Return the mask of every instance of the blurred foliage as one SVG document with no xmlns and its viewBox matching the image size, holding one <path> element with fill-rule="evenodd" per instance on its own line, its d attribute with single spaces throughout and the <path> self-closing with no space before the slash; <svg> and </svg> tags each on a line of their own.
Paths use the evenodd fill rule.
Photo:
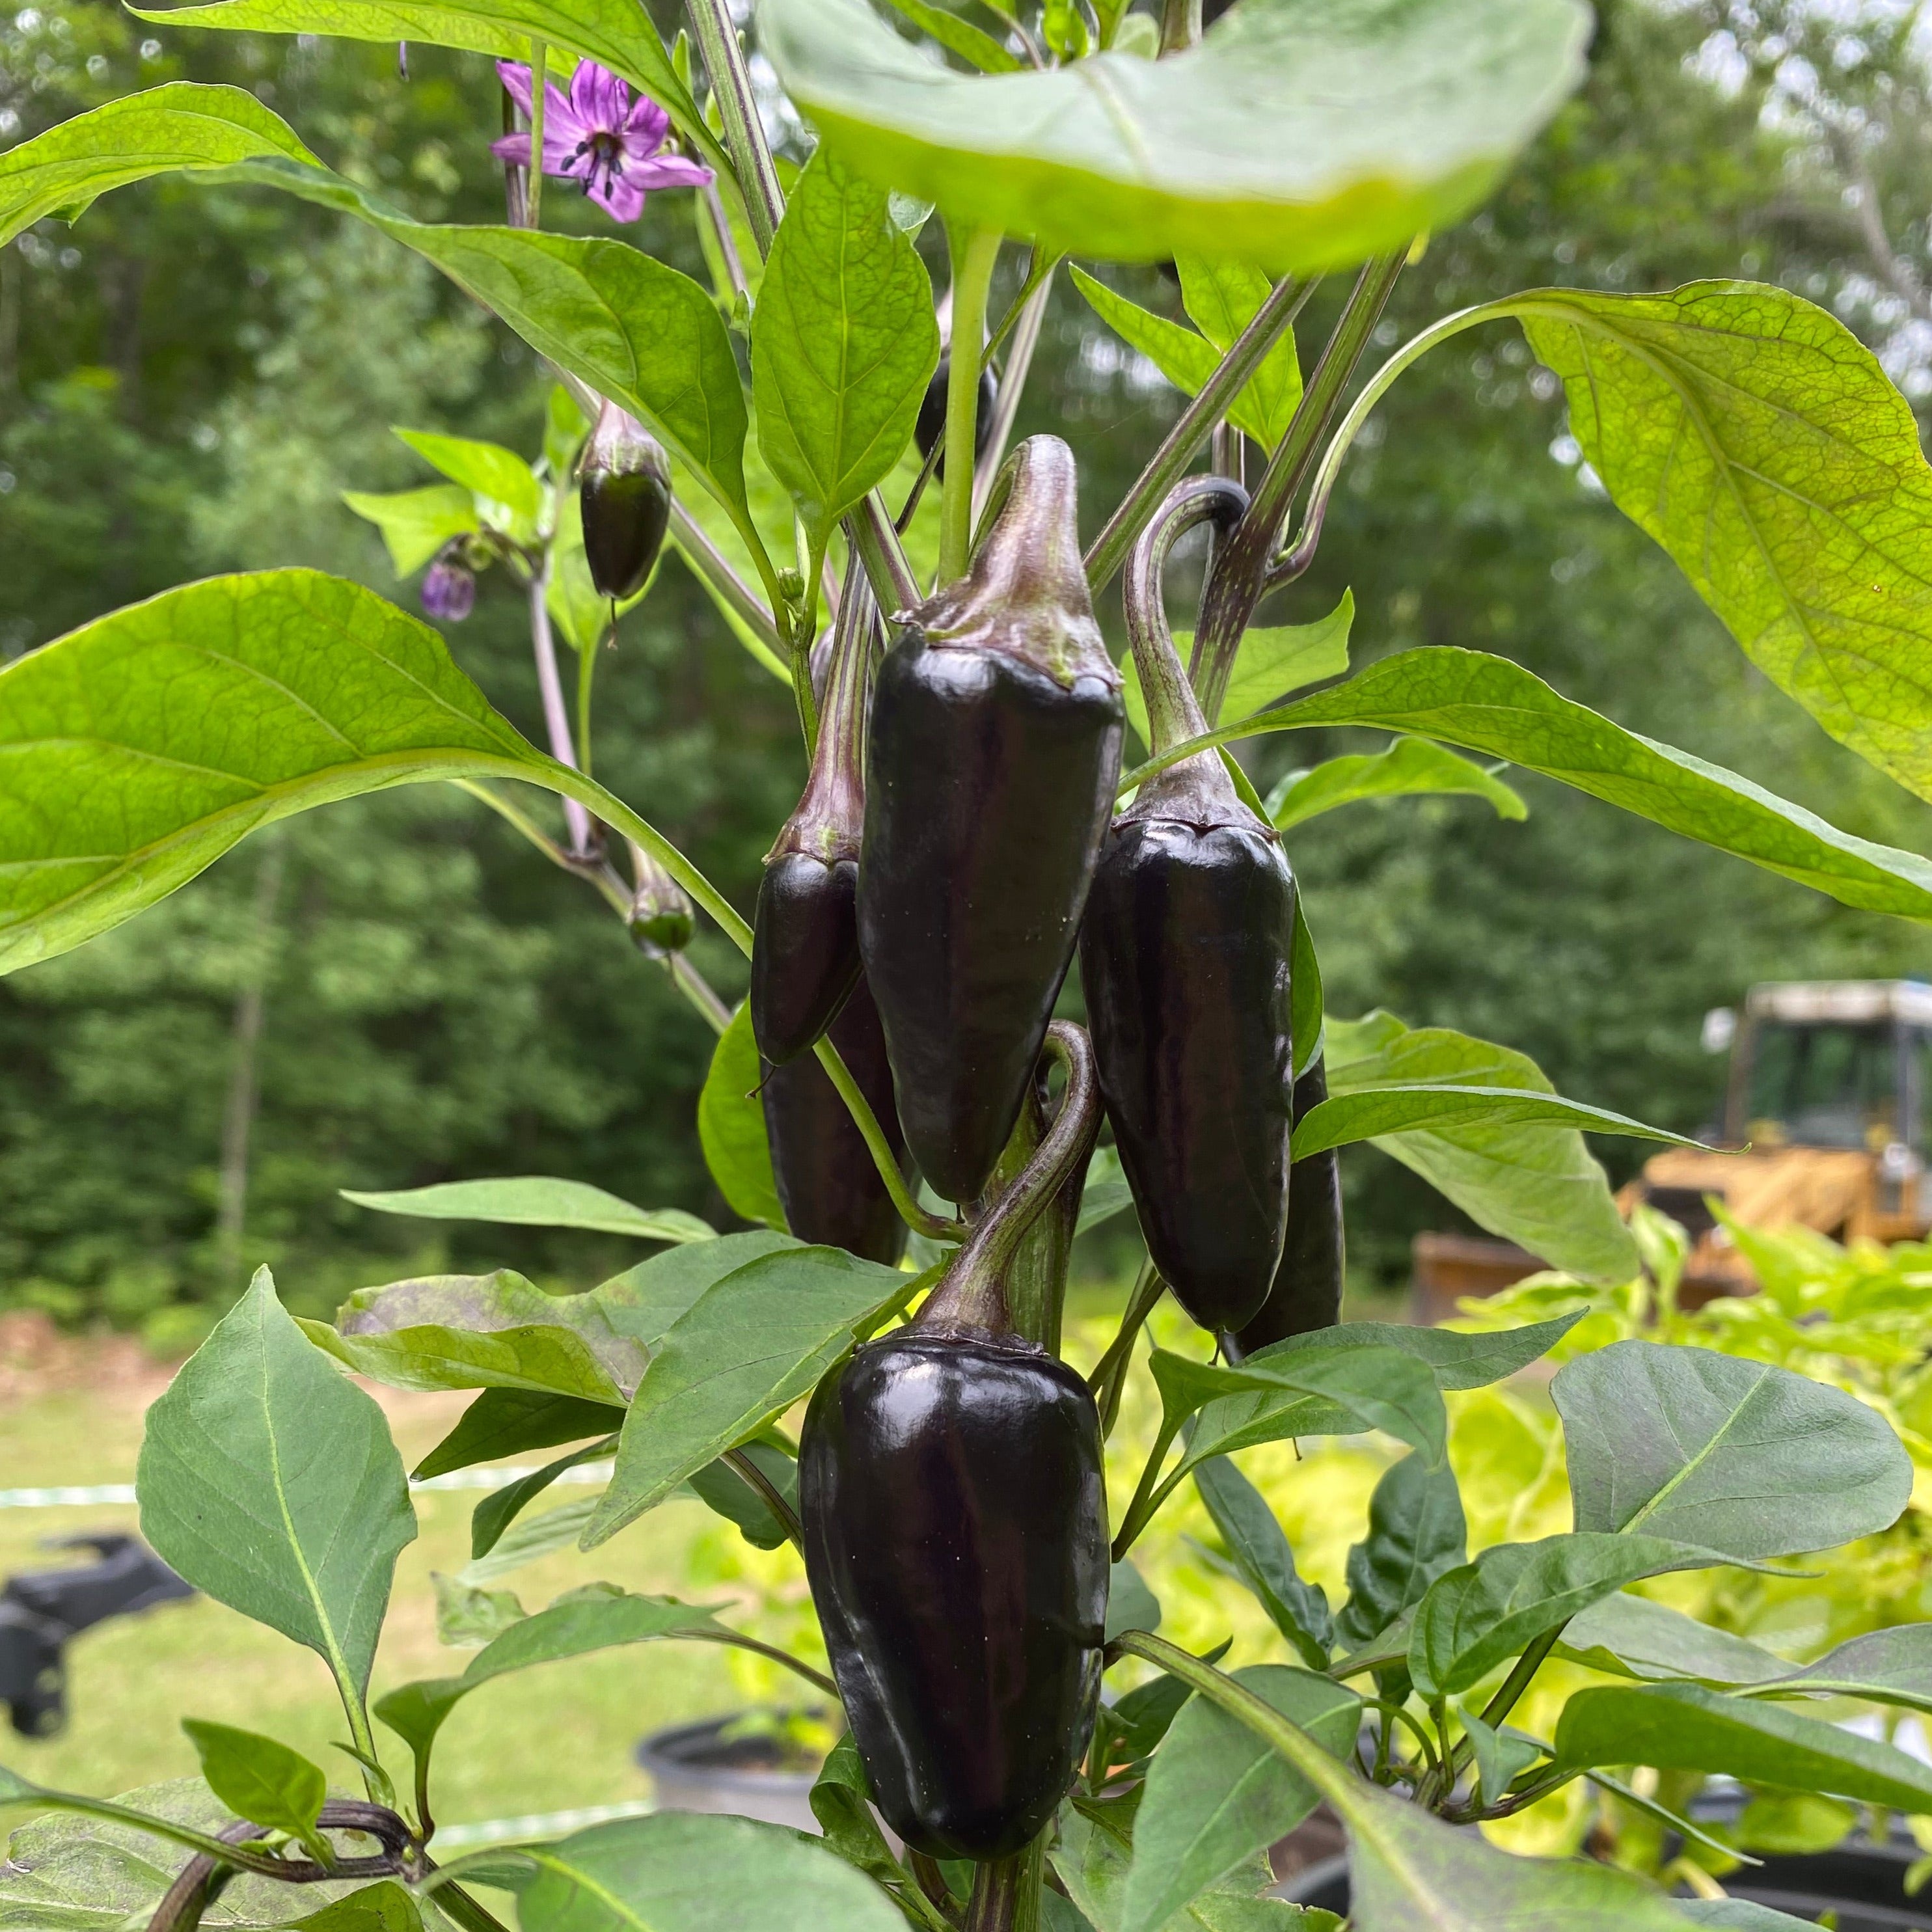
<svg viewBox="0 0 1932 1932">
<path fill-rule="evenodd" d="M 262 846 L 246 848 L 139 925 L 0 985 L 0 1297 L 187 1336 L 197 1306 L 239 1288 L 214 1237 L 221 1130 L 238 1003 L 260 976 L 266 1003 L 242 1262 L 268 1260 L 305 1309 L 412 1267 L 508 1265 L 581 1283 L 631 1257 L 595 1238 L 392 1222 L 346 1208 L 333 1190 L 530 1171 L 580 1176 L 636 1201 L 722 1215 L 688 1131 L 709 1035 L 596 899 L 463 796 L 425 788 L 295 822 L 266 938 L 253 924 Z M 208 570 L 307 562 L 412 598 L 338 494 L 431 480 L 387 431 L 398 422 L 540 448 L 544 384 L 528 352 L 411 256 L 320 212 L 265 194 L 170 181 L 108 196 L 73 230 L 46 220 L 0 257 L 0 660 L 115 606 Z M 1917 398 L 1932 368 L 1932 157 L 1908 10 L 1876 0 L 1819 10 L 1795 0 L 1606 0 L 1587 84 L 1487 211 L 1429 245 L 1380 332 L 1384 349 L 1442 310 L 1542 282 L 1647 290 L 1712 274 L 1774 279 L 1837 308 Z M 1689 1130 L 1712 1111 L 1718 1071 L 1697 1049 L 1698 1018 L 1758 978 L 1910 972 L 1924 964 L 1920 939 L 1534 779 L 1518 780 L 1532 816 L 1511 825 L 1471 800 L 1358 805 L 1292 837 L 1334 1008 L 1458 1026 L 1529 1052 L 1564 1092 Z M 1555 386 L 1503 324 L 1439 350 L 1396 389 L 1348 464 L 1318 566 L 1262 617 L 1306 622 L 1354 589 L 1356 662 L 1423 642 L 1505 653 L 1622 722 L 1736 768 L 1860 832 L 1927 850 L 1932 823 L 1757 678 L 1664 556 L 1609 506 L 1568 441 Z M 500 110 L 488 62 L 417 46 L 404 82 L 387 46 L 152 28 L 102 0 L 49 0 L 0 20 L 0 143 L 132 87 L 180 76 L 246 86 L 290 118 L 326 158 L 428 218 L 492 219 L 502 187 L 486 151 Z M 668 566 L 601 673 L 597 767 L 748 911 L 760 857 L 802 775 L 787 694 L 739 649 L 681 566 Z M 1180 400 L 1058 286 L 1018 428 L 1064 433 L 1082 451 L 1085 518 L 1096 528 Z M 1367 1148 L 1344 1154 L 1358 1281 L 1400 1280 L 1413 1232 L 1458 1220 L 1420 1181 Z M 540 719 L 520 602 L 494 572 L 453 646 L 508 717 L 534 734 Z M 701 276 L 688 196 L 654 196 L 635 238 Z M 1341 731 L 1245 747 L 1258 778 L 1379 740 Z M 1152 269 L 1118 278 L 1136 300 L 1178 315 L 1178 290 Z M 695 957 L 728 996 L 743 969 L 714 936 Z M 546 221 L 594 231 L 602 216 L 559 188 Z M 1304 360 L 1343 292 L 1319 290 L 1302 326 Z M 1126 1222 L 1098 1243 L 1091 1266 L 1125 1264 Z M 944 276 L 938 223 L 920 247 Z"/>
</svg>

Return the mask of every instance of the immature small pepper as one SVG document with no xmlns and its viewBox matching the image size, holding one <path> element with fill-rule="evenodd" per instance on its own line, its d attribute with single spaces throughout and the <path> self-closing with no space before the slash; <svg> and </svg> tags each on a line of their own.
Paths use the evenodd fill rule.
<svg viewBox="0 0 1932 1932">
<path fill-rule="evenodd" d="M 1100 1431 L 1084 1379 L 1042 1348 L 1012 1332 L 1004 1280 L 1030 1226 L 1085 1162 L 1099 1118 L 1089 1048 L 1078 1028 L 1052 1029 L 1070 1072 L 1066 1101 L 1030 1163 L 980 1223 L 914 1324 L 861 1346 L 814 1394 L 800 1438 L 800 1504 L 806 1566 L 842 1700 L 881 1814 L 908 1845 L 932 1856 L 992 1861 L 1019 1850 L 1052 1820 L 1090 1734 L 1101 1676 L 1109 1568 Z"/>
<path fill-rule="evenodd" d="M 636 886 L 628 923 L 634 940 L 648 954 L 666 954 L 680 952 L 688 944 L 694 929 L 694 912 L 689 898 L 664 868 L 640 848 L 632 848 Z"/>
<path fill-rule="evenodd" d="M 832 1023 L 860 978 L 856 894 L 866 792 L 860 766 L 875 607 L 856 564 L 848 572 L 835 633 L 819 734 L 804 792 L 766 859 L 755 912 L 749 1004 L 754 1036 L 766 1061 L 782 1067 L 807 1052 Z M 884 1113 L 892 1112 L 888 1090 Z"/>
<path fill-rule="evenodd" d="M 1011 492 L 964 578 L 916 608 L 880 667 L 872 710 L 857 908 L 861 951 L 891 1054 L 900 1117 L 919 1168 L 943 1198 L 964 1203 L 982 1193 L 1014 1126 L 1070 956 L 1118 779 L 1124 718 L 1120 682 L 1094 620 L 1078 541 L 1072 452 L 1058 438 L 1039 436 L 1022 443 L 1008 466 Z"/>
<path fill-rule="evenodd" d="M 760 1094 L 777 1189 L 789 1231 L 804 1242 L 834 1246 L 886 1265 L 896 1264 L 904 1248 L 907 1231 L 871 1153 L 842 1099 L 814 1054 L 805 1052 L 782 1066 L 768 1066 Z M 861 976 L 829 1029 L 830 1040 L 872 1109 L 896 1156 L 903 1158 L 904 1140 L 893 1110 L 892 1079 L 883 1034 L 868 989 Z"/>
<path fill-rule="evenodd" d="M 941 354 L 915 422 L 914 442 L 922 458 L 928 458 L 944 440 L 950 387 L 950 351 Z M 980 374 L 976 413 L 975 459 L 983 455 L 992 430 L 998 389 L 991 370 L 982 364 Z M 944 476 L 943 452 L 934 473 Z"/>
<path fill-rule="evenodd" d="M 612 402 L 604 401 L 579 465 L 580 506 L 585 554 L 593 586 L 599 596 L 621 602 L 642 590 L 657 561 L 669 521 L 671 496 L 665 452 L 641 424 Z"/>
<path fill-rule="evenodd" d="M 1210 749 L 1171 766 L 1148 782 L 1109 830 L 1088 904 L 1082 948 L 1082 980 L 1102 1092 L 1151 1258 L 1184 1309 L 1210 1330 L 1238 1330 L 1262 1309 L 1281 1255 L 1288 1207 L 1292 1071 L 1291 966 L 1296 885 L 1276 835 L 1237 795 L 1217 751 Z M 1159 565 L 1179 530 L 1208 514 L 1224 514 L 1238 486 L 1203 478 L 1184 488 L 1135 549 L 1126 581 L 1127 612 L 1157 754 L 1207 729 L 1168 637 L 1160 603 Z"/>
<path fill-rule="evenodd" d="M 1337 1149 L 1330 1148 L 1294 1162 L 1290 1169 L 1289 1210 L 1286 1240 L 1268 1298 L 1259 1311 L 1236 1334 L 1222 1336 L 1224 1351 L 1237 1361 L 1267 1346 L 1337 1324 L 1345 1279 L 1345 1230 Z M 1328 1096 L 1324 1060 L 1319 1056 L 1294 1082 L 1292 1117 L 1295 1125 Z"/>
</svg>

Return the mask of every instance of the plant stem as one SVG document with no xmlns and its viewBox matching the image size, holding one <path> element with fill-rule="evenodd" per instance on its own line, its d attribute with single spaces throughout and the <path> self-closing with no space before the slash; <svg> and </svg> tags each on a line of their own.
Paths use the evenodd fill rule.
<svg viewBox="0 0 1932 1932">
<path fill-rule="evenodd" d="M 754 656 L 789 688 L 790 675 L 784 654 L 788 646 L 771 613 L 674 494 L 671 503 L 670 535 L 694 573 L 748 632 Z"/>
<path fill-rule="evenodd" d="M 559 763 L 577 770 L 578 761 L 560 681 L 547 603 L 550 561 L 547 552 L 542 567 L 532 575 L 528 588 L 531 634 L 547 733 L 552 755 Z M 572 857 L 587 860 L 592 856 L 590 817 L 581 804 L 566 797 L 564 808 Z"/>
<path fill-rule="evenodd" d="M 963 1932 L 1014 1932 L 1021 1868 L 1028 1855 L 1023 1852 L 992 1863 L 978 1864 L 964 1922 Z"/>
<path fill-rule="evenodd" d="M 1179 1419 L 1170 1421 L 1165 1417 L 1112 1547 L 1112 1561 L 1122 1561 L 1145 1524 L 1150 1521 L 1174 1486 L 1172 1480 L 1163 1485 L 1160 1479 L 1168 1454 L 1179 1432 Z"/>
<path fill-rule="evenodd" d="M 964 1240 L 967 1232 L 962 1222 L 932 1214 L 920 1205 L 910 1186 L 870 1105 L 826 1035 L 814 1044 L 814 1052 L 841 1096 L 873 1156 L 874 1162 L 900 1217 L 911 1230 L 937 1242 L 951 1243 Z"/>
<path fill-rule="evenodd" d="M 1143 1264 L 1118 1330 L 1088 1379 L 1090 1389 L 1094 1393 L 1100 1412 L 1103 1442 L 1109 1436 L 1117 1417 L 1126 1375 L 1130 1367 L 1133 1348 L 1139 1332 L 1166 1291 L 1166 1284 L 1150 1262 Z"/>
<path fill-rule="evenodd" d="M 696 1640 L 713 1642 L 757 1653 L 792 1670 L 835 1701 L 839 1695 L 835 1681 L 779 1648 L 734 1630 L 718 1634 L 695 1630 L 686 1634 Z"/>
<path fill-rule="evenodd" d="M 736 241 L 716 179 L 703 188 L 705 206 L 732 292 L 735 296 L 747 294 L 748 285 Z"/>
<path fill-rule="evenodd" d="M 668 956 L 668 967 L 671 980 L 715 1033 L 720 1036 L 729 1028 L 731 1012 L 699 970 L 681 952 Z"/>
<path fill-rule="evenodd" d="M 802 1550 L 802 1532 L 799 1517 L 787 1500 L 743 1448 L 726 1450 L 721 1458 L 766 1504 L 794 1546 Z"/>
<path fill-rule="evenodd" d="M 724 137 L 760 256 L 769 254 L 784 208 L 782 190 L 759 118 L 756 99 L 727 0 L 688 0 L 687 9 L 724 126 Z"/>
<path fill-rule="evenodd" d="M 1121 566 L 1147 518 L 1184 473 L 1234 398 L 1298 313 L 1317 284 L 1290 277 L 1280 282 L 1180 416 L 1088 550 L 1085 561 L 1092 592 L 1096 597 Z"/>
<path fill-rule="evenodd" d="M 1199 44 L 1202 29 L 1202 0 L 1163 0 L 1159 50 L 1161 56 L 1186 50 Z"/>
<path fill-rule="evenodd" d="M 975 482 L 973 516 L 980 517 L 992 481 L 1003 463 L 1039 340 L 1052 290 L 1049 272 L 1014 309 L 1010 309 L 1004 328 L 1012 322 L 1016 308 L 1018 316 L 1012 349 L 1000 370 L 994 410 L 983 458 L 980 461 Z M 996 345 L 988 344 L 989 357 Z"/>
<path fill-rule="evenodd" d="M 948 223 L 948 242 L 952 266 L 952 310 L 938 581 L 944 586 L 964 574 L 970 543 L 975 471 L 974 451 L 979 382 L 984 342 L 987 299 L 1002 238 L 998 230 Z"/>
<path fill-rule="evenodd" d="M 525 196 L 526 226 L 533 230 L 540 226 L 547 84 L 547 44 L 543 39 L 532 38 L 530 131 L 531 161 L 526 182 Z"/>
<path fill-rule="evenodd" d="M 1196 649 L 1202 670 L 1198 686 L 1202 710 L 1210 724 L 1216 720 L 1238 645 L 1265 586 L 1270 556 L 1314 454 L 1408 259 L 1406 248 L 1365 263 L 1333 334 L 1324 350 L 1287 432 L 1271 459 L 1245 517 L 1234 531 L 1209 580 Z"/>
<path fill-rule="evenodd" d="M 1520 1655 L 1508 1678 L 1480 1714 L 1484 1721 L 1493 1727 L 1500 1724 L 1520 1700 L 1560 1637 L 1564 1625 L 1561 1624 L 1537 1638 Z M 1466 1737 L 1456 1750 L 1456 1767 L 1459 1771 L 1473 1754 L 1473 1745 Z"/>
</svg>

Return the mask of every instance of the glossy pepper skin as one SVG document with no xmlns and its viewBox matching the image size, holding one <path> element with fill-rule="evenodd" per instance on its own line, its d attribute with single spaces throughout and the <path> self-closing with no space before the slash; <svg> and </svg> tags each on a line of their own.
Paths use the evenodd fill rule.
<svg viewBox="0 0 1932 1932">
<path fill-rule="evenodd" d="M 1260 1311 L 1276 1270 L 1288 1214 L 1292 1074 L 1291 965 L 1295 885 L 1276 834 L 1240 802 L 1212 752 L 1172 766 L 1148 783 L 1110 830 L 1088 904 L 1082 951 L 1082 980 L 1102 1092 L 1152 1260 L 1192 1318 L 1211 1330 L 1238 1330 Z"/>
<path fill-rule="evenodd" d="M 607 400 L 587 445 L 580 467 L 580 508 L 586 559 L 598 595 L 621 602 L 641 591 L 658 560 L 669 520 L 671 500 L 668 465 L 662 449 L 636 420 Z"/>
<path fill-rule="evenodd" d="M 1345 1278 L 1345 1231 L 1337 1149 L 1328 1149 L 1292 1164 L 1287 1237 L 1268 1295 L 1261 1310 L 1235 1334 L 1222 1338 L 1230 1358 L 1239 1360 L 1265 1346 L 1337 1324 Z M 1294 1083 L 1293 1119 L 1297 1126 L 1311 1109 L 1328 1097 L 1324 1062 L 1319 1056 Z"/>
<path fill-rule="evenodd" d="M 1072 951 L 1118 781 L 1122 733 L 1121 685 L 1094 622 L 1078 542 L 1073 458 L 1059 440 L 1040 436 L 1015 452 L 1010 495 L 965 578 L 915 610 L 880 668 L 872 707 L 858 907 L 860 950 L 888 1042 L 901 1120 L 918 1166 L 943 1198 L 964 1203 L 980 1195 L 1013 1128 Z"/>
<path fill-rule="evenodd" d="M 897 1264 L 904 1248 L 907 1231 L 848 1109 L 815 1057 L 807 1054 L 768 1070 L 760 1094 L 777 1188 L 790 1232 L 804 1242 L 832 1245 L 887 1266 Z M 892 1110 L 892 1089 L 883 1034 L 868 990 L 860 978 L 830 1029 L 831 1040 L 871 1106 L 896 1154 L 903 1156 L 904 1142 Z"/>
</svg>

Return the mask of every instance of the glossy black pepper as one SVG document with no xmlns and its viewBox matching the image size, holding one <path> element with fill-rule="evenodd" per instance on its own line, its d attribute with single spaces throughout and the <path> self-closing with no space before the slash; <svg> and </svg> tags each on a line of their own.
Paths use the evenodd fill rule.
<svg viewBox="0 0 1932 1932">
<path fill-rule="evenodd" d="M 586 448 L 580 470 L 580 508 L 586 560 L 598 595 L 620 602 L 641 591 L 658 560 L 669 520 L 672 496 L 664 452 L 640 424 L 613 404 L 606 402 Z"/>
</svg>

